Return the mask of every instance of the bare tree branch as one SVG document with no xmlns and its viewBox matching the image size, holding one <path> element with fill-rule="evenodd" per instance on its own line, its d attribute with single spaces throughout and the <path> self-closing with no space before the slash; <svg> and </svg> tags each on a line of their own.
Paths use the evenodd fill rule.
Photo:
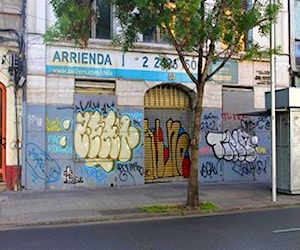
<svg viewBox="0 0 300 250">
<path fill-rule="evenodd" d="M 166 25 L 166 29 L 171 39 L 172 43 L 176 50 L 178 54 L 180 62 L 181 62 L 184 69 L 194 84 L 195 82 L 196 86 L 198 82 L 197 79 L 192 73 L 188 67 L 184 59 L 185 59 L 185 55 L 183 54 L 181 49 L 177 42 L 169 25 Z"/>
</svg>

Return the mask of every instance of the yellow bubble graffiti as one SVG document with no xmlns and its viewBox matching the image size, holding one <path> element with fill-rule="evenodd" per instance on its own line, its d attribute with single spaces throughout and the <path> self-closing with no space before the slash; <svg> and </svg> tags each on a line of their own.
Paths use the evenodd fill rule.
<svg viewBox="0 0 300 250">
<path fill-rule="evenodd" d="M 131 160 L 133 156 L 133 149 L 137 147 L 140 143 L 140 139 L 141 137 L 139 129 L 133 126 L 130 117 L 126 115 L 119 117 L 114 110 L 110 110 L 106 116 L 97 111 L 86 111 L 82 113 L 78 113 L 76 117 L 75 135 L 74 136 L 75 151 L 79 157 L 85 160 L 88 166 L 101 166 L 106 172 L 110 172 L 114 166 L 114 160 L 125 162 Z"/>
</svg>

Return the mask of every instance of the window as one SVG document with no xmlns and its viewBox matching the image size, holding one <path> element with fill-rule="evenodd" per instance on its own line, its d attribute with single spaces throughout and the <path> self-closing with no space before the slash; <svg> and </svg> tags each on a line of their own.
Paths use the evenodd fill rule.
<svg viewBox="0 0 300 250">
<path fill-rule="evenodd" d="M 160 30 L 159 27 L 154 27 L 150 28 L 145 32 L 142 34 L 142 38 L 139 40 L 143 42 L 156 43 L 168 43 L 168 42 L 164 35 Z"/>
<path fill-rule="evenodd" d="M 143 33 L 143 37 L 142 41 L 145 42 L 155 42 L 157 40 L 156 37 L 157 31 L 156 33 L 157 28 L 155 27 L 151 27 L 153 28 L 149 28 L 146 32 Z"/>
<path fill-rule="evenodd" d="M 296 63 L 297 66 L 300 66 L 300 39 L 298 42 L 296 39 L 295 47 L 296 47 L 295 51 Z"/>
<path fill-rule="evenodd" d="M 91 31 L 91 38 L 108 39 L 112 39 L 114 30 L 116 24 L 113 20 L 113 6 L 109 4 L 108 0 L 92 0 L 92 5 L 96 13 L 96 17 L 95 20 L 92 20 Z M 165 40 L 158 27 L 152 27 L 145 32 L 139 36 L 139 41 L 145 42 L 149 42 L 153 43 L 158 42 L 158 43 L 163 42 L 165 43 Z"/>
<path fill-rule="evenodd" d="M 112 37 L 112 8 L 110 4 L 108 4 L 107 0 L 93 0 L 93 8 L 94 8 L 96 12 L 96 16 L 95 21 L 94 19 L 92 23 L 91 36 L 92 38 L 109 39 L 113 38 Z"/>
<path fill-rule="evenodd" d="M 80 80 L 76 80 L 75 87 L 75 92 L 78 94 L 89 94 L 108 95 L 115 95 L 115 82 L 113 81 L 94 81 Z"/>
<path fill-rule="evenodd" d="M 167 36 L 162 32 L 158 26 L 157 27 L 153 26 L 154 27 L 149 27 L 147 31 L 144 32 L 140 38 L 140 41 L 146 42 L 157 43 L 169 43 Z M 169 3 L 167 3 L 168 8 L 174 9 L 176 6 L 174 2 L 174 1 L 171 0 Z"/>
</svg>

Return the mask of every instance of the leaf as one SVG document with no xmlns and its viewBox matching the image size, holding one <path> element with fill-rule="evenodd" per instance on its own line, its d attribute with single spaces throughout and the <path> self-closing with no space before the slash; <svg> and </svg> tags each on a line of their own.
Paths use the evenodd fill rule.
<svg viewBox="0 0 300 250">
<path fill-rule="evenodd" d="M 87 46 L 87 42 L 90 34 L 91 19 L 95 17 L 95 12 L 92 8 L 91 1 L 87 0 L 51 0 L 50 3 L 52 4 L 55 16 L 56 16 L 57 20 L 54 25 L 49 28 L 48 29 L 43 37 L 45 42 L 51 44 L 58 41 L 74 41 L 75 45 L 79 45 L 83 47 Z"/>
</svg>

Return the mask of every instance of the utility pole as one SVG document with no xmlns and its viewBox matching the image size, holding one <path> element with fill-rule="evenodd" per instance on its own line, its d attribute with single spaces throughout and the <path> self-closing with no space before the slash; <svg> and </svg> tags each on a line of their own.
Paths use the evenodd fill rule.
<svg viewBox="0 0 300 250">
<path fill-rule="evenodd" d="M 276 40 L 275 27 L 275 22 L 273 22 L 271 26 L 270 39 L 270 49 L 272 53 L 271 52 L 270 64 L 271 84 L 270 82 L 271 88 L 271 148 L 272 154 L 271 152 L 272 158 L 272 201 L 276 203 L 277 197 L 277 187 L 276 166 L 276 110 L 276 101 L 275 97 L 276 87 L 276 57 L 273 53 L 275 49 L 276 43 L 275 38 Z M 270 4 L 274 4 L 274 0 L 270 0 Z"/>
</svg>

